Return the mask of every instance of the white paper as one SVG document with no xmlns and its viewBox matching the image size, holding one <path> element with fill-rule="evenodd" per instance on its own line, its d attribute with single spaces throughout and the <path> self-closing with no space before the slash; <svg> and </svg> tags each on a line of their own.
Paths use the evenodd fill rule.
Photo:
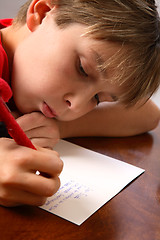
<svg viewBox="0 0 160 240">
<path fill-rule="evenodd" d="M 134 179 L 144 172 L 144 170 L 139 168 L 115 159 L 84 148 L 68 142 L 62 140 L 56 145 L 55 150 L 58 151 L 64 163 L 64 167 L 61 175 L 60 176 L 61 182 L 61 186 L 57 193 L 51 197 L 48 198 L 46 202 L 41 208 L 61 217 L 78 225 L 81 224 L 97 210 L 103 205 L 117 194 L 128 184 Z"/>
</svg>

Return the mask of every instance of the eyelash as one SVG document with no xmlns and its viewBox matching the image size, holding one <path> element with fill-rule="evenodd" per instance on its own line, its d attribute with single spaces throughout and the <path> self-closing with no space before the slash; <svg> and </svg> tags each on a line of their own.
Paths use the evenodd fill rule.
<svg viewBox="0 0 160 240">
<path fill-rule="evenodd" d="M 79 60 L 79 67 L 80 73 L 84 75 L 86 77 L 88 77 L 88 75 L 85 71 L 83 67 L 80 59 Z M 100 102 L 99 97 L 97 93 L 94 97 L 96 99 L 97 103 L 97 106 Z"/>
<path fill-rule="evenodd" d="M 79 60 L 79 69 L 81 74 L 82 74 L 86 77 L 88 77 L 88 75 L 85 71 L 83 67 L 80 59 Z"/>
<path fill-rule="evenodd" d="M 97 102 L 97 106 L 100 102 L 99 97 L 97 93 L 94 97 L 96 100 Z"/>
</svg>

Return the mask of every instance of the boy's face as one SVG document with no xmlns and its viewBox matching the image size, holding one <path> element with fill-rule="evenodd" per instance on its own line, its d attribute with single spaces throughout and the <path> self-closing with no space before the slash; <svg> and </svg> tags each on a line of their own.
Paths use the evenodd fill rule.
<svg viewBox="0 0 160 240">
<path fill-rule="evenodd" d="M 119 47 L 110 43 L 102 43 L 81 35 L 85 33 L 85 25 L 74 24 L 64 29 L 60 29 L 54 22 L 52 17 L 48 15 L 37 28 L 37 29 L 29 34 L 19 45 L 16 49 L 13 62 L 12 85 L 15 103 L 21 113 L 27 113 L 35 111 L 40 111 L 47 117 L 54 117 L 60 120 L 73 120 L 87 113 L 97 106 L 96 94 L 98 94 L 100 102 L 109 101 L 113 101 L 114 96 L 118 97 L 120 93 L 119 88 L 109 82 L 112 75 L 112 71 L 108 69 L 104 74 L 98 72 L 97 67 L 98 62 L 100 63 L 115 54 Z"/>
</svg>

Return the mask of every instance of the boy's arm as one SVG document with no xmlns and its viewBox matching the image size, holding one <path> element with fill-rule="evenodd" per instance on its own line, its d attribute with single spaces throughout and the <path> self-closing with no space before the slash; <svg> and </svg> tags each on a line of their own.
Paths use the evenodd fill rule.
<svg viewBox="0 0 160 240">
<path fill-rule="evenodd" d="M 120 104 L 114 103 L 105 103 L 101 104 L 95 109 L 91 112 L 80 118 L 69 122 L 59 122 L 60 134 L 61 138 L 81 136 L 107 136 L 113 137 L 130 136 L 140 134 L 151 130 L 155 128 L 158 124 L 160 117 L 160 109 L 150 100 L 142 106 L 140 107 L 135 106 L 130 108 L 126 108 Z"/>
</svg>

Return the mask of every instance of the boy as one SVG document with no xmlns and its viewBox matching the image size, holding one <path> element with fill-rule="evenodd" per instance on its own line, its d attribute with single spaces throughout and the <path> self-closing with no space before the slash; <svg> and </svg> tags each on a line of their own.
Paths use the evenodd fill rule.
<svg viewBox="0 0 160 240">
<path fill-rule="evenodd" d="M 159 86 L 160 66 L 160 39 L 159 20 L 154 1 L 118 0 L 103 1 L 61 0 L 57 1 L 51 0 L 30 0 L 24 5 L 11 26 L 8 21 L 2 21 L 1 38 L 3 48 L 7 54 L 9 66 L 9 75 L 5 79 L 11 86 L 13 93 L 13 101 L 9 104 L 17 121 L 35 145 L 41 146 L 36 151 L 17 145 L 12 139 L 0 138 L 0 204 L 7 206 L 13 206 L 21 204 L 39 205 L 43 204 L 47 197 L 53 194 L 59 188 L 59 174 L 62 169 L 62 163 L 56 152 L 43 148 L 52 148 L 60 137 L 85 136 L 128 136 L 142 133 L 155 128 L 158 123 L 160 115 L 159 109 L 148 99 Z M 36 170 L 46 173 L 39 176 L 35 175 Z"/>
</svg>

